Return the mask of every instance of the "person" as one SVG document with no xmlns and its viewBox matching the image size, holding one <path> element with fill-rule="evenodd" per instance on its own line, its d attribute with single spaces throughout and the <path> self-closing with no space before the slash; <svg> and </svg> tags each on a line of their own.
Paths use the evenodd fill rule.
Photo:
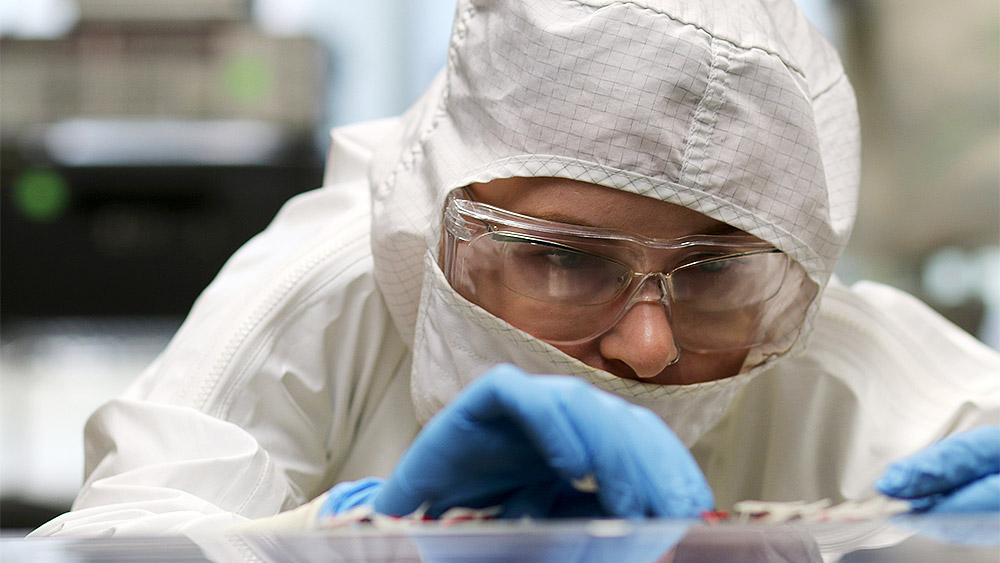
<svg viewBox="0 0 1000 563">
<path fill-rule="evenodd" d="M 865 499 L 882 491 L 931 510 L 1000 510 L 1000 360 L 996 354 L 903 292 L 869 282 L 846 287 L 832 273 L 851 231 L 859 183 L 859 127 L 853 93 L 835 51 L 788 0 L 685 2 L 674 0 L 461 0 L 446 68 L 404 116 L 335 130 L 324 188 L 291 199 L 268 228 L 237 252 L 199 299 L 168 347 L 125 394 L 101 407 L 86 424 L 86 480 L 71 511 L 42 526 L 35 534 L 98 535 L 184 533 L 284 515 L 309 523 L 365 504 L 397 516 L 424 509 L 434 517 L 453 507 L 498 508 L 498 516 L 691 516 L 743 500 Z"/>
</svg>

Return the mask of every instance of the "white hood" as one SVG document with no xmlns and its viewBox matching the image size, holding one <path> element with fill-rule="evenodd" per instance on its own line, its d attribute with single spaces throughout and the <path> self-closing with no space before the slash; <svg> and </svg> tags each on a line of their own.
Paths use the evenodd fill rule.
<svg viewBox="0 0 1000 563">
<path fill-rule="evenodd" d="M 527 1 L 460 0 L 446 68 L 375 154 L 371 172 L 374 212 L 373 240 L 377 280 L 399 331 L 414 348 L 414 396 L 421 412 L 420 398 L 435 395 L 422 417 L 426 417 L 476 374 L 417 373 L 444 360 L 421 364 L 424 344 L 414 341 L 419 314 L 434 317 L 420 293 L 435 266 L 443 198 L 452 188 L 512 176 L 562 177 L 629 191 L 684 206 L 768 240 L 800 263 L 813 281 L 824 288 L 846 243 L 853 223 L 859 175 L 859 132 L 854 96 L 835 51 L 805 19 L 791 0 Z M 494 331 L 489 334 L 461 334 L 461 340 L 481 343 L 496 338 L 529 343 L 532 350 L 543 350 L 560 373 L 573 361 L 553 348 L 518 333 L 513 340 Z M 796 347 L 803 347 L 819 303 L 813 303 Z M 633 395 L 650 395 L 651 385 L 628 381 Z M 587 379 L 609 381 L 610 376 L 592 373 Z M 497 319 L 503 334 L 517 334 Z M 452 378 L 450 385 L 437 385 L 441 378 Z M 516 362 L 517 357 L 484 358 Z"/>
</svg>

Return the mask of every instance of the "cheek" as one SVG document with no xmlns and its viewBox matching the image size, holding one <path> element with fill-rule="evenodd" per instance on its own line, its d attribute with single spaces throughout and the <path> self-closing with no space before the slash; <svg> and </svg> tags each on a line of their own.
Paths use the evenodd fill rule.
<svg viewBox="0 0 1000 563">
<path fill-rule="evenodd" d="M 740 371 L 748 352 L 744 350 L 725 352 L 702 353 L 688 352 L 682 350 L 681 359 L 675 366 L 670 366 L 677 369 L 675 376 L 682 380 L 682 383 L 700 383 L 722 379 L 737 375 Z"/>
<path fill-rule="evenodd" d="M 517 328 L 542 339 L 547 335 L 563 332 L 566 321 L 565 314 L 559 312 L 556 306 L 525 297 L 510 290 L 500 282 L 498 276 L 478 284 L 478 294 L 476 303 L 495 316 L 500 318 Z"/>
<path fill-rule="evenodd" d="M 596 338 L 579 344 L 567 345 L 553 345 L 564 353 L 579 360 L 588 365 L 621 376 L 608 366 L 608 362 L 603 356 L 600 351 L 600 338 Z"/>
<path fill-rule="evenodd" d="M 691 310 L 687 310 L 677 307 L 674 313 L 672 324 L 680 347 L 690 350 L 696 350 L 724 348 L 743 348 L 755 344 L 759 336 L 761 313 L 760 308 L 719 313 Z M 728 353 L 720 354 L 713 353 L 712 356 L 728 356 Z"/>
</svg>

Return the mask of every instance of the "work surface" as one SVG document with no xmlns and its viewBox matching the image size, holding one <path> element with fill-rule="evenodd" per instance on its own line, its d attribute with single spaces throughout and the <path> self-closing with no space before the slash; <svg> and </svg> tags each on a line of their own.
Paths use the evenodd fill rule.
<svg viewBox="0 0 1000 563">
<path fill-rule="evenodd" d="M 467 522 L 448 526 L 432 523 L 391 530 L 362 527 L 305 533 L 223 535 L 209 534 L 192 539 L 184 537 L 80 539 L 42 538 L 38 539 L 4 538 L 0 557 L 5 563 L 25 561 L 87 562 L 92 561 L 234 561 L 297 562 L 301 561 L 502 562 L 686 562 L 937 561 L 969 563 L 1000 561 L 1000 517 L 993 515 L 943 517 L 906 516 L 862 522 L 757 524 L 709 523 L 682 520 L 512 521 Z"/>
</svg>

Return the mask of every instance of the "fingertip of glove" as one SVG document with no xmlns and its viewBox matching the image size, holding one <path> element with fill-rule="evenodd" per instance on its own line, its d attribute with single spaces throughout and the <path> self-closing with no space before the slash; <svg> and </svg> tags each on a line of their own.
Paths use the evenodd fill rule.
<svg viewBox="0 0 1000 563">
<path fill-rule="evenodd" d="M 603 503 L 605 507 L 614 517 L 625 518 L 659 517 L 666 518 L 692 518 L 700 516 L 704 511 L 713 509 L 715 505 L 714 496 L 707 486 L 692 485 L 678 490 L 676 494 L 656 499 L 637 495 L 630 491 L 624 491 L 620 489 L 614 494 L 604 496 Z"/>
<path fill-rule="evenodd" d="M 682 499 L 669 509 L 667 516 L 692 518 L 700 516 L 704 511 L 713 509 L 715 506 L 714 496 L 711 491 L 707 486 L 694 486 L 686 497 Z"/>
<path fill-rule="evenodd" d="M 712 491 L 706 487 L 702 492 L 702 494 L 696 500 L 694 508 L 696 512 L 695 516 L 699 516 L 703 511 L 715 509 L 715 500 Z"/>
<path fill-rule="evenodd" d="M 898 465 L 894 465 L 889 467 L 875 483 L 875 488 L 882 493 L 891 496 L 900 496 L 910 486 L 910 472 Z"/>
<path fill-rule="evenodd" d="M 527 377 L 525 372 L 511 364 L 497 364 L 483 373 L 469 384 L 456 399 L 445 408 L 457 408 L 470 410 L 481 415 L 492 411 L 498 400 L 502 401 L 504 397 L 512 391 L 522 387 L 515 382 L 519 378 Z"/>
<path fill-rule="evenodd" d="M 376 477 L 370 477 L 352 481 L 340 482 L 328 491 L 319 511 L 319 517 L 325 517 L 339 514 L 358 506 L 372 502 L 383 488 L 384 480 Z"/>
</svg>

